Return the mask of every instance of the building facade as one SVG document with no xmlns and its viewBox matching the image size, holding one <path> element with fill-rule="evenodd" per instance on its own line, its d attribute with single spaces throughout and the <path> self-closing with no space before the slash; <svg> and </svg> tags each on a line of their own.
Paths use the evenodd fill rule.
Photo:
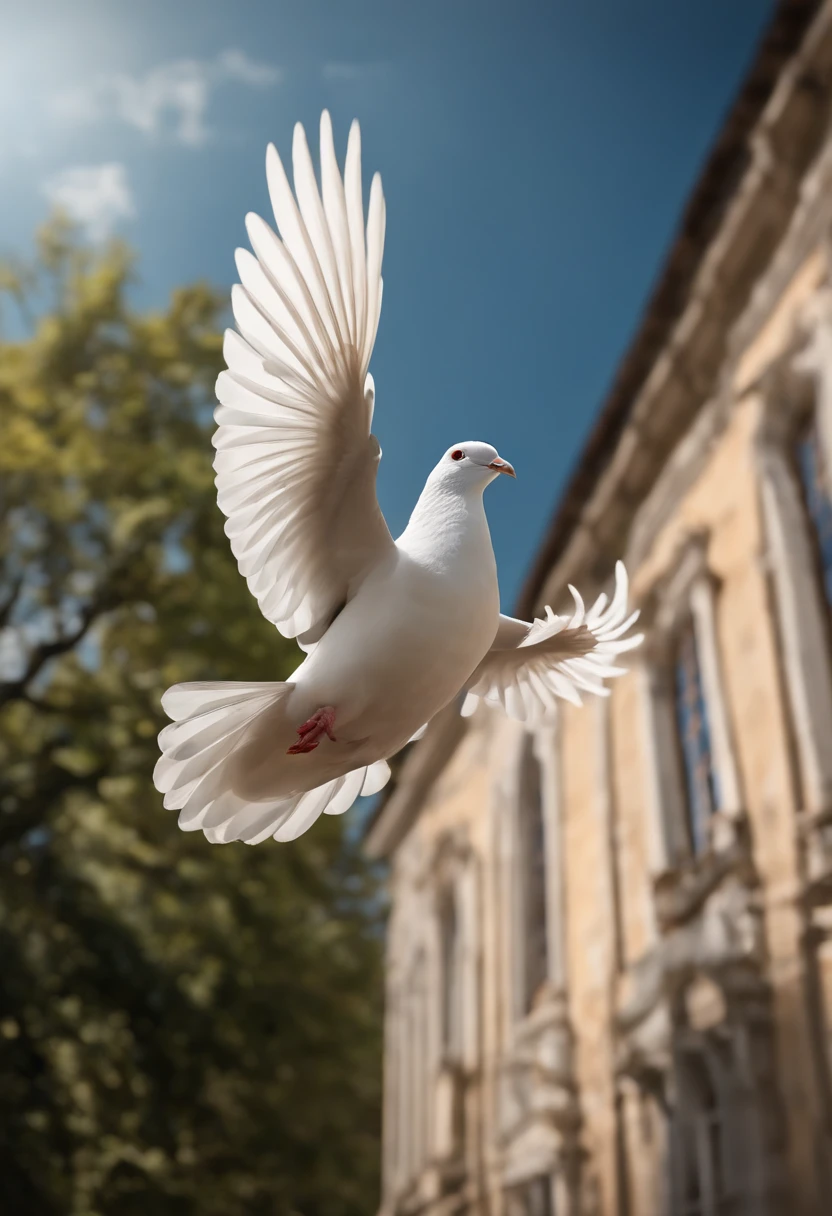
<svg viewBox="0 0 832 1216">
<path fill-rule="evenodd" d="M 390 864 L 382 1216 L 822 1216 L 832 1208 L 832 3 L 782 3 L 691 200 L 651 302 L 539 554 L 519 616 L 565 607 L 570 581 L 590 595 L 608 587 L 616 557 L 624 558 L 648 639 L 608 699 L 563 706 L 555 723 L 533 734 L 487 708 L 464 721 L 452 706 L 413 747 L 368 832 L 367 849 Z"/>
</svg>

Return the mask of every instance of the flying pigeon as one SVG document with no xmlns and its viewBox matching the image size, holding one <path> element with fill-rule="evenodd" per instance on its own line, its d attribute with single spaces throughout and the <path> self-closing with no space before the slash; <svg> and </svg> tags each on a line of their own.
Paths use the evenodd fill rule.
<svg viewBox="0 0 832 1216">
<path fill-rule="evenodd" d="M 380 791 L 390 775 L 387 760 L 414 739 L 437 712 L 467 691 L 462 713 L 469 714 L 479 699 L 533 728 L 552 716 L 557 696 L 580 704 L 580 691 L 606 694 L 603 680 L 623 673 L 615 659 L 642 641 L 629 633 L 638 613 L 627 614 L 627 574 L 619 562 L 612 601 L 602 595 L 588 613 L 575 589 L 572 615 L 558 616 L 549 608 L 532 624 L 500 615 L 497 570 L 482 498 L 488 483 L 515 470 L 488 442 L 464 441 L 449 447 L 429 476 L 404 533 L 394 541 L 377 502 L 375 484 L 381 450 L 371 428 L 376 393 L 369 367 L 381 309 L 385 205 L 379 174 L 372 181 L 365 229 L 358 123 L 350 129 L 343 179 L 336 160 L 330 116 L 324 111 L 320 127 L 320 190 L 302 125 L 295 126 L 293 145 L 294 194 L 274 145 L 266 153 L 267 180 L 279 236 L 255 214 L 245 220 L 254 253 L 239 249 L 232 303 L 237 329 L 225 332 L 226 369 L 218 376 L 214 466 L 219 504 L 238 567 L 266 618 L 307 653 L 286 682 L 200 682 L 175 685 L 161 699 L 171 724 L 161 731 L 154 782 L 185 831 L 201 830 L 211 843 L 295 840 L 323 814 L 341 814 L 361 795 Z"/>
</svg>

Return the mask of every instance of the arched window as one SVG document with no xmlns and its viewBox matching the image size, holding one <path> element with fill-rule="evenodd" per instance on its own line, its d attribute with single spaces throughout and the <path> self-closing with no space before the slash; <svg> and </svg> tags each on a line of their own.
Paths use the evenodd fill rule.
<svg viewBox="0 0 832 1216">
<path fill-rule="evenodd" d="M 519 791 L 518 837 L 519 853 L 519 927 L 522 968 L 521 1002 L 523 1014 L 531 1011 L 548 974 L 547 911 L 544 813 L 540 764 L 535 753 L 533 736 L 526 737 L 522 756 Z"/>
</svg>

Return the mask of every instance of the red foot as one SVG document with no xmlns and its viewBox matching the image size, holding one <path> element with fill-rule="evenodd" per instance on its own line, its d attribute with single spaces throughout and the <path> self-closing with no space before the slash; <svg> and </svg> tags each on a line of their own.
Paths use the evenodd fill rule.
<svg viewBox="0 0 832 1216">
<path fill-rule="evenodd" d="M 336 742 L 335 737 L 332 732 L 335 722 L 335 710 L 330 706 L 325 706 L 320 709 L 306 722 L 297 729 L 298 741 L 287 750 L 287 754 L 293 755 L 307 753 L 313 751 L 318 745 L 322 736 L 326 735 L 331 741 Z"/>
</svg>

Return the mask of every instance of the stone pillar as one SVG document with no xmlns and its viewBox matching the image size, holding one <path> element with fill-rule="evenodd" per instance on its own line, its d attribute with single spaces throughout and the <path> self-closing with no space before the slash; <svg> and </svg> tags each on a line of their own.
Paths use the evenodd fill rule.
<svg viewBox="0 0 832 1216">
<path fill-rule="evenodd" d="M 654 879 L 675 865 L 690 851 L 684 829 L 685 819 L 681 777 L 678 767 L 675 716 L 669 683 L 659 665 L 646 658 L 639 665 L 644 711 L 645 749 L 648 763 L 649 783 L 647 810 L 649 865 Z"/>
</svg>

